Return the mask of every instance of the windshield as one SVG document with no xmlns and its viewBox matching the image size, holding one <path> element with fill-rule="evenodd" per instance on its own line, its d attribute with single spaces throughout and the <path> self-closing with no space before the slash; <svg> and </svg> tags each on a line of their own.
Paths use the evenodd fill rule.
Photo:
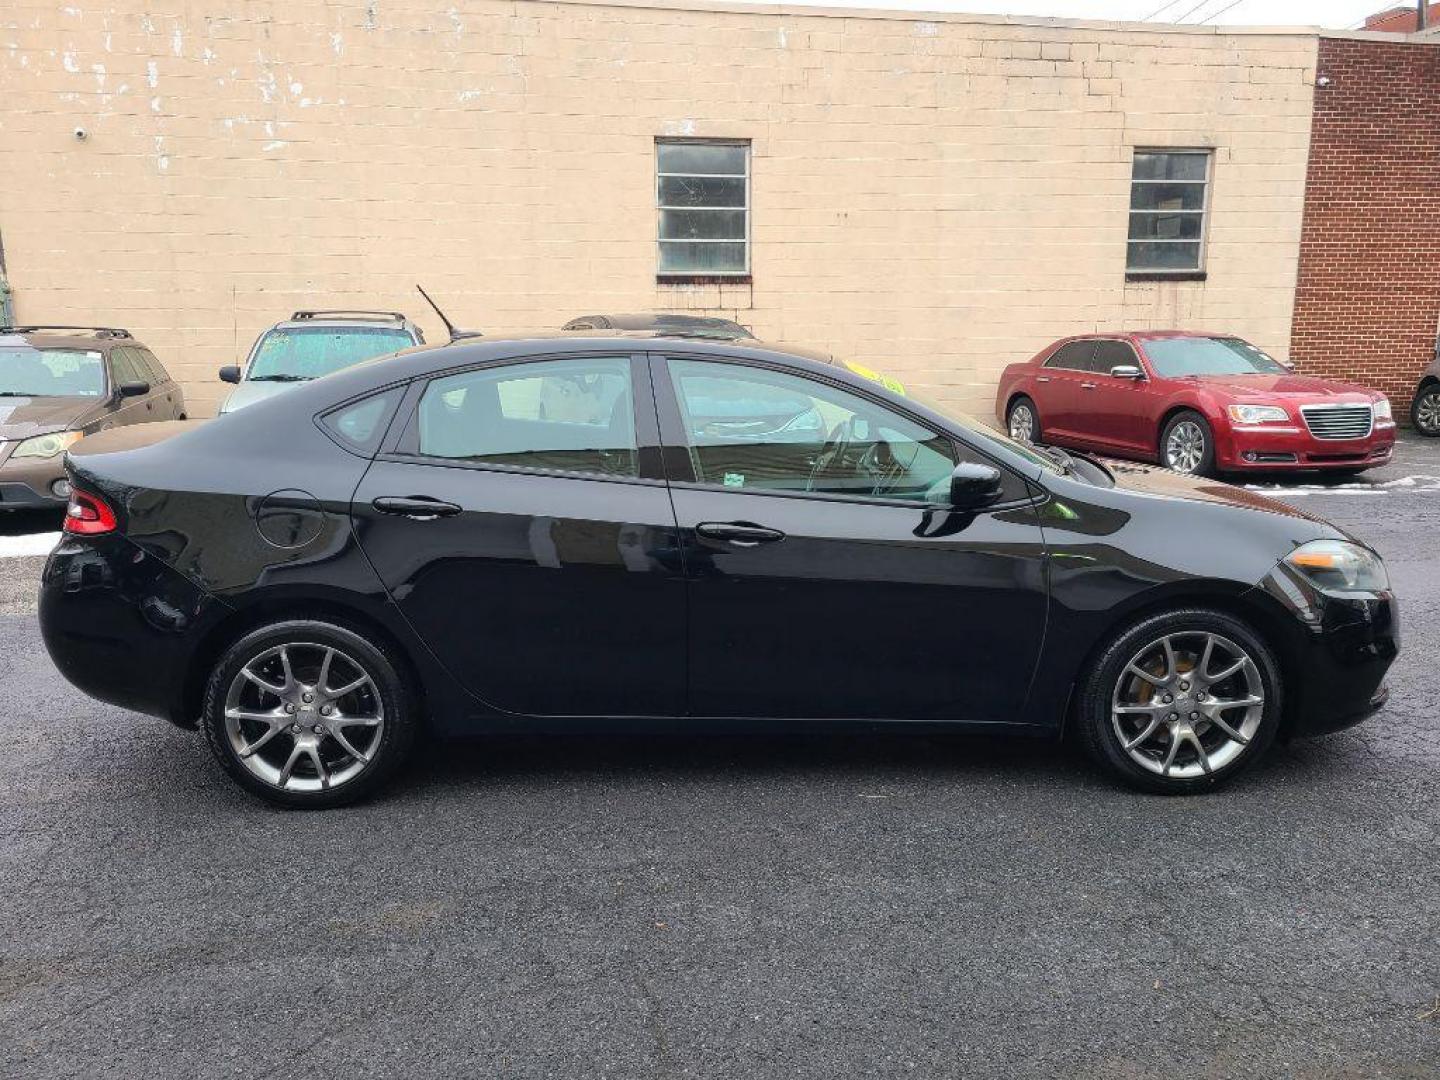
<svg viewBox="0 0 1440 1080">
<path fill-rule="evenodd" d="M 251 380 L 315 379 L 369 359 L 409 347 L 413 342 L 408 332 L 400 328 L 315 326 L 269 330 L 262 338 L 257 348 L 247 377 Z"/>
<path fill-rule="evenodd" d="M 68 349 L 39 349 L 26 347 L 0 347 L 0 395 L 41 397 L 64 396 L 103 396 L 105 385 L 103 357 L 99 351 Z"/>
<path fill-rule="evenodd" d="M 1145 353 L 1158 377 L 1179 378 L 1195 375 L 1286 374 L 1289 370 L 1255 346 L 1238 338 L 1179 337 L 1150 339 L 1144 342 Z"/>
</svg>

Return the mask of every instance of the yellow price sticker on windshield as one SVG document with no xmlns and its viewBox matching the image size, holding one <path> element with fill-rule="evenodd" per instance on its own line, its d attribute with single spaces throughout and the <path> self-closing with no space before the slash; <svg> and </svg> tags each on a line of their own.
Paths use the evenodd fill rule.
<svg viewBox="0 0 1440 1080">
<path fill-rule="evenodd" d="M 904 384 L 895 379 L 859 363 L 845 360 L 844 366 L 854 373 L 870 381 L 878 383 L 893 393 L 903 396 L 906 394 Z"/>
</svg>

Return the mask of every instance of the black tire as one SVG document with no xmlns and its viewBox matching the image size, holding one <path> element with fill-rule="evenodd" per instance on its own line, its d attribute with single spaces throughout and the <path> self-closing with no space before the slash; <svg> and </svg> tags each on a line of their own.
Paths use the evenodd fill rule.
<svg viewBox="0 0 1440 1080">
<path fill-rule="evenodd" d="M 387 647 L 339 624 L 310 620 L 290 620 L 267 625 L 245 635 L 228 648 L 213 668 L 204 697 L 202 726 L 213 753 L 225 771 L 245 789 L 271 803 L 287 808 L 320 809 L 344 805 L 365 798 L 383 785 L 404 762 L 413 744 L 419 724 L 414 695 L 401 673 L 405 668 Z M 309 678 L 303 665 L 311 654 L 323 658 L 324 651 L 333 649 L 346 673 L 337 677 L 348 681 L 354 678 L 351 667 L 371 680 L 357 691 L 362 707 L 354 708 L 355 697 L 337 697 L 335 709 L 363 712 L 367 707 L 384 720 L 367 740 L 363 721 L 353 721 L 361 730 L 345 727 L 339 734 L 365 757 L 350 756 L 332 733 L 315 735 L 319 760 L 303 757 L 284 788 L 257 775 L 242 757 L 233 740 L 249 741 L 243 732 L 233 733 L 227 725 L 227 699 L 233 684 L 244 685 L 241 669 L 282 645 L 296 652 L 294 685 L 298 688 Z M 286 728 L 266 737 L 266 752 L 252 751 L 256 769 L 267 763 L 274 766 L 293 749 L 314 730 L 301 728 L 299 736 Z M 327 758 L 345 763 L 334 775 L 354 770 L 332 786 L 309 790 L 290 789 L 289 782 L 313 782 L 302 772 L 314 773 L 313 783 L 321 783 L 320 771 Z M 293 718 L 299 721 L 311 718 L 323 726 L 331 722 L 314 713 L 319 704 L 296 706 L 304 711 Z M 276 713 L 289 706 L 281 695 L 268 691 L 254 691 L 273 698 Z M 327 685 L 339 690 L 332 676 Z"/>
<path fill-rule="evenodd" d="M 1176 413 L 1166 424 L 1161 434 L 1159 445 L 1160 460 L 1163 465 L 1183 475 L 1206 477 L 1216 477 L 1214 435 L 1209 423 L 1200 413 L 1187 409 Z M 1197 465 L 1188 471 L 1176 467 L 1171 462 L 1168 450 L 1173 432 L 1187 424 L 1193 425 L 1203 439 L 1203 448 Z"/>
<path fill-rule="evenodd" d="M 1248 625 L 1223 612 L 1200 608 L 1187 608 L 1145 617 L 1114 636 L 1103 649 L 1079 687 L 1075 719 L 1078 738 L 1088 754 L 1114 776 L 1133 787 L 1148 792 L 1179 795 L 1211 791 L 1229 782 L 1261 758 L 1276 736 L 1280 724 L 1283 691 L 1279 665 L 1273 651 Z M 1160 718 L 1166 731 L 1156 730 L 1154 767 L 1142 766 L 1123 744 L 1113 709 L 1116 697 L 1132 677 L 1127 670 L 1132 659 L 1151 643 L 1168 636 L 1182 643 L 1204 640 L 1191 635 L 1215 634 L 1246 651 L 1255 669 L 1236 678 L 1258 678 L 1263 687 L 1263 705 L 1257 706 L 1259 722 L 1238 719 L 1233 709 L 1220 715 L 1246 735 L 1245 725 L 1254 724 L 1243 744 L 1229 738 L 1203 718 L 1190 729 L 1213 741 L 1209 753 L 1217 755 L 1234 742 L 1234 757 L 1211 771 L 1189 776 L 1157 772 L 1165 747 L 1175 740 L 1166 718 L 1178 714 L 1163 711 Z M 1176 770 L 1200 770 L 1199 755 L 1187 740 L 1180 743 L 1188 757 L 1174 756 Z M 1192 708 L 1183 695 L 1161 710 Z M 1219 698 L 1233 692 L 1234 683 L 1216 683 Z M 1137 747 L 1137 755 L 1149 759 L 1152 742 Z M 1142 727 L 1149 721 L 1143 715 L 1133 720 L 1136 727 Z M 1211 660 L 1210 671 L 1216 671 L 1216 660 Z M 1182 662 L 1176 662 L 1177 673 L 1182 671 Z"/>
<path fill-rule="evenodd" d="M 1429 437 L 1440 437 L 1440 383 L 1431 383 L 1418 390 L 1411 404 L 1411 420 L 1413 428 L 1422 435 Z"/>
<path fill-rule="evenodd" d="M 1007 434 L 1013 431 L 1016 412 L 1022 407 L 1026 408 L 1033 419 L 1032 432 L 1028 441 L 1033 444 L 1040 444 L 1043 440 L 1043 430 L 1038 408 L 1032 399 L 1025 395 L 1020 395 L 1010 402 L 1006 412 L 1005 421 Z M 1026 441 L 1021 438 L 1016 441 Z"/>
</svg>

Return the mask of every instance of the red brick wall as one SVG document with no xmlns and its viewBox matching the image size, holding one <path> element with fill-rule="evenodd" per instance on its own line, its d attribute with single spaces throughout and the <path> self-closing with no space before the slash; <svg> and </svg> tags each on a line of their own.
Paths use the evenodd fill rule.
<svg viewBox="0 0 1440 1080">
<path fill-rule="evenodd" d="M 1321 38 L 1317 73 L 1331 85 L 1316 89 L 1290 356 L 1302 372 L 1361 382 L 1390 394 L 1398 416 L 1406 409 L 1421 371 L 1433 356 L 1440 313 L 1440 44 Z"/>
</svg>

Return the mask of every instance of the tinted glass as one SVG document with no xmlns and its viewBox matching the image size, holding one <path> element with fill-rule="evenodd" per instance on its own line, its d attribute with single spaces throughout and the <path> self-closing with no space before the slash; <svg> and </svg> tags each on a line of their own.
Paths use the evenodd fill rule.
<svg viewBox="0 0 1440 1080">
<path fill-rule="evenodd" d="M 1143 347 L 1153 369 L 1160 377 L 1175 378 L 1191 375 L 1236 374 L 1288 374 L 1288 369 L 1255 346 L 1236 338 L 1159 338 L 1146 341 Z"/>
<path fill-rule="evenodd" d="M 1085 371 L 1091 370 L 1090 365 L 1096 346 L 1095 340 L 1073 341 L 1061 346 L 1045 363 L 1045 367 Z"/>
<path fill-rule="evenodd" d="M 733 176 L 743 177 L 746 172 L 747 147 L 743 145 L 719 145 L 694 142 L 677 141 L 657 143 L 658 172 L 662 174 L 687 174 Z"/>
<path fill-rule="evenodd" d="M 419 405 L 419 451 L 428 456 L 490 464 L 627 476 L 636 475 L 636 441 L 629 361 L 624 356 L 531 362 L 458 374 L 431 382 Z"/>
<path fill-rule="evenodd" d="M 98 351 L 62 349 L 37 349 L 24 346 L 0 347 L 0 397 L 33 396 L 103 396 L 105 384 L 102 354 Z"/>
<path fill-rule="evenodd" d="M 259 345 L 247 377 L 256 381 L 318 378 L 361 362 L 409 347 L 412 343 L 410 336 L 404 329 L 383 327 L 340 327 L 277 328 L 266 332 Z"/>
<path fill-rule="evenodd" d="M 402 388 L 393 388 L 327 414 L 321 419 L 325 426 L 345 446 L 357 452 L 369 454 L 374 452 L 383 436 L 389 418 L 402 396 Z"/>
<path fill-rule="evenodd" d="M 951 441 L 869 400 L 831 386 L 792 375 L 736 365 L 672 359 L 669 366 L 698 482 L 751 491 L 808 492 L 835 496 L 874 497 L 945 503 L 956 458 Z"/>
<path fill-rule="evenodd" d="M 1091 366 L 1095 372 L 1108 374 L 1115 366 L 1126 366 L 1139 367 L 1139 360 L 1131 346 L 1127 342 L 1111 339 L 1103 339 L 1098 342 Z"/>
<path fill-rule="evenodd" d="M 138 361 L 135 351 L 128 347 L 116 347 L 111 354 L 111 363 L 114 380 L 117 385 L 134 382 L 149 382 L 148 374 Z"/>
</svg>

